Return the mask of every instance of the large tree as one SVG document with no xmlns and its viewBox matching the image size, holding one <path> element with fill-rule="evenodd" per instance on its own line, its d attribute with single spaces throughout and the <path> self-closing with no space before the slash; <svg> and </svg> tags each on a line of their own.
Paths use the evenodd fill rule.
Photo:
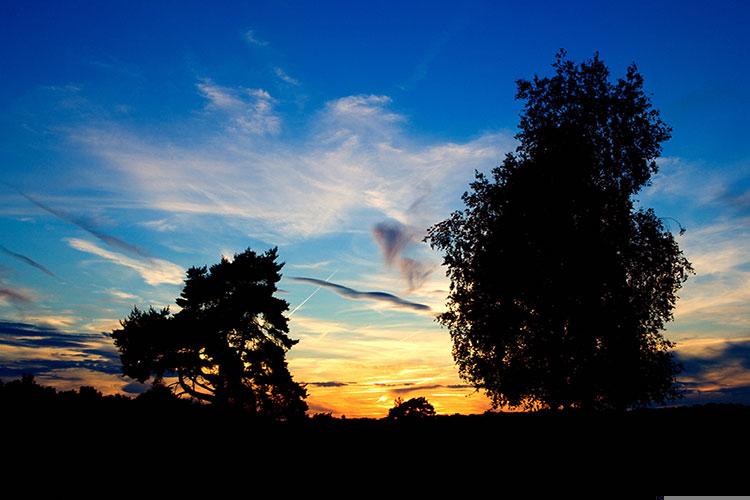
<svg viewBox="0 0 750 500">
<path fill-rule="evenodd" d="M 260 255 L 249 249 L 210 267 L 192 267 L 187 272 L 184 289 L 176 302 L 181 309 L 173 315 L 168 308 L 143 311 L 136 308 L 121 323 L 122 328 L 111 332 L 115 343 L 120 351 L 124 374 L 142 382 L 152 379 L 159 384 L 166 375 L 176 378 L 175 389 L 199 400 L 223 406 L 240 407 L 255 414 L 277 418 L 291 418 L 304 415 L 306 391 L 292 379 L 284 355 L 296 342 L 288 336 L 287 302 L 274 296 L 283 263 L 277 263 L 277 248 Z"/>
<path fill-rule="evenodd" d="M 426 240 L 443 252 L 451 287 L 446 310 L 438 320 L 450 329 L 454 354 L 461 376 L 487 393 L 496 407 L 618 409 L 668 400 L 677 396 L 675 377 L 680 370 L 671 353 L 673 346 L 661 333 L 673 310 L 678 291 L 692 269 L 668 228 L 652 209 L 641 208 L 634 197 L 658 170 L 655 161 L 671 132 L 643 90 L 643 78 L 632 64 L 623 78 L 611 83 L 608 69 L 597 54 L 592 59 L 576 65 L 561 50 L 553 66 L 553 76 L 517 81 L 517 98 L 523 100 L 517 147 L 488 177 L 478 172 L 469 192 L 464 194 L 465 208 L 430 229 Z"/>
</svg>

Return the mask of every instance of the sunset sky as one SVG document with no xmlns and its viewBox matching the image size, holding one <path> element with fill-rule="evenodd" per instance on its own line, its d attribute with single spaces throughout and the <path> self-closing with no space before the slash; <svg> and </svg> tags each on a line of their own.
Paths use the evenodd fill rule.
<svg viewBox="0 0 750 500">
<path fill-rule="evenodd" d="M 489 172 L 513 147 L 520 103 L 514 100 L 516 79 L 550 73 L 555 53 L 563 46 L 577 62 L 599 51 L 616 78 L 636 61 L 655 106 L 673 129 L 653 184 L 638 195 L 641 205 L 654 207 L 673 231 L 688 230 L 678 241 L 698 273 L 685 286 L 666 336 L 678 342 L 687 402 L 732 401 L 750 403 L 750 132 L 750 8 L 741 2 L 484 2 L 222 2 L 40 2 L 4 0 L 0 7 L 0 377 L 7 379 L 33 372 L 41 382 L 65 388 L 92 384 L 105 393 L 139 393 L 144 387 L 120 376 L 116 351 L 106 336 L 134 306 L 174 304 L 187 267 L 214 263 L 248 247 L 261 251 L 276 245 L 285 264 L 279 295 L 290 303 L 292 337 L 301 340 L 287 355 L 295 380 L 308 384 L 310 410 L 350 416 L 384 416 L 396 397 L 426 396 L 439 413 L 484 412 L 489 402 L 457 376 L 448 332 L 434 322 L 449 289 L 439 255 L 421 242 L 426 228 L 457 210 L 475 170 Z"/>
</svg>

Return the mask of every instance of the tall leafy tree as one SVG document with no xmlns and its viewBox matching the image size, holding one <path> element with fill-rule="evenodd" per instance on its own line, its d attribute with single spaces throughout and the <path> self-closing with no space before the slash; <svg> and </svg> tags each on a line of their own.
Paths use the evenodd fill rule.
<svg viewBox="0 0 750 500">
<path fill-rule="evenodd" d="M 284 354 L 297 342 L 288 336 L 287 302 L 274 296 L 283 263 L 277 263 L 277 248 L 260 255 L 250 249 L 235 255 L 232 261 L 225 258 L 210 267 L 193 267 L 188 270 L 183 290 L 176 302 L 181 309 L 173 315 L 168 308 L 143 311 L 136 308 L 121 323 L 122 328 L 113 331 L 111 335 L 120 353 L 124 374 L 142 382 L 152 379 L 159 384 L 166 375 L 176 377 L 175 389 L 194 398 L 222 406 L 240 407 L 252 413 L 275 418 L 291 418 L 304 415 L 306 390 L 294 381 L 288 369 Z"/>
<path fill-rule="evenodd" d="M 479 173 L 463 199 L 466 207 L 430 229 L 426 241 L 443 252 L 451 287 L 446 310 L 438 320 L 450 329 L 454 354 L 461 376 L 487 393 L 496 407 L 618 409 L 668 400 L 678 395 L 675 378 L 680 369 L 671 352 L 673 344 L 660 333 L 671 317 L 679 289 L 692 270 L 670 231 L 652 209 L 640 207 L 634 198 L 656 172 L 662 142 L 670 138 L 671 129 L 663 122 L 643 89 L 643 79 L 634 64 L 628 68 L 625 77 L 611 83 L 608 69 L 598 55 L 577 65 L 561 50 L 553 66 L 553 76 L 517 81 L 517 98 L 524 101 L 517 138 L 519 145 L 488 177 Z"/>
</svg>

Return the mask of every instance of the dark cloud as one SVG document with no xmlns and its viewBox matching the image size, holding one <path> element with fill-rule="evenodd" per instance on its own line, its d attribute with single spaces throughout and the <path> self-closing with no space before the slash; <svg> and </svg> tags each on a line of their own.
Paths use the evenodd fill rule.
<svg viewBox="0 0 750 500">
<path fill-rule="evenodd" d="M 390 392 L 397 394 L 404 394 L 408 393 L 441 388 L 445 388 L 446 386 L 439 384 L 431 384 L 433 385 L 409 386 L 403 387 L 390 389 Z"/>
<path fill-rule="evenodd" d="M 149 390 L 152 386 L 149 384 L 145 384 L 137 382 L 131 382 L 122 387 L 122 391 L 131 394 L 141 394 Z"/>
<path fill-rule="evenodd" d="M 417 260 L 405 257 L 402 257 L 399 264 L 401 275 L 408 281 L 410 291 L 420 288 L 425 281 L 433 271 L 433 267 Z"/>
<path fill-rule="evenodd" d="M 720 367 L 733 366 L 737 366 L 750 371 L 750 340 L 741 340 L 739 341 L 727 341 L 726 343 L 720 344 L 715 348 L 708 350 L 700 356 L 690 356 L 677 352 L 677 358 L 682 363 L 685 375 L 701 378 L 707 376 L 709 372 Z"/>
<path fill-rule="evenodd" d="M 714 403 L 719 404 L 735 404 L 750 405 L 750 385 L 737 386 L 708 391 L 687 390 L 681 399 L 677 401 L 677 405 L 706 404 L 710 404 Z"/>
<path fill-rule="evenodd" d="M 19 305 L 27 305 L 33 302 L 33 298 L 28 294 L 20 290 L 9 288 L 0 284 L 0 298 L 5 299 L 14 304 Z"/>
<path fill-rule="evenodd" d="M 324 381 L 320 382 L 307 382 L 304 384 L 317 387 L 340 387 L 350 385 L 350 384 L 346 382 L 334 381 Z"/>
<path fill-rule="evenodd" d="M 731 379 L 715 380 L 717 370 L 724 368 L 731 368 L 739 374 L 750 371 L 750 340 L 726 341 L 698 355 L 686 355 L 677 351 L 677 360 L 684 366 L 682 376 L 692 381 L 681 381 L 683 392 L 683 398 L 677 404 L 736 403 L 741 404 L 750 404 L 750 385 L 733 385 Z M 706 390 L 706 386 L 716 387 L 718 383 L 726 386 L 715 389 Z"/>
<path fill-rule="evenodd" d="M 38 207 L 66 222 L 75 225 L 108 245 L 132 254 L 151 259 L 152 257 L 149 253 L 137 246 L 129 243 L 119 238 L 107 234 L 98 229 L 94 223 L 83 217 L 73 215 L 46 205 L 25 193 L 20 192 L 26 199 Z"/>
<path fill-rule="evenodd" d="M 10 250 L 4 246 L 0 244 L 0 252 L 4 253 L 24 263 L 37 269 L 54 278 L 58 278 L 55 274 L 43 265 L 34 260 L 29 257 Z"/>
<path fill-rule="evenodd" d="M 121 370 L 119 357 L 113 349 L 109 349 L 102 334 L 92 334 L 63 332 L 51 327 L 15 322 L 0 321 L 0 377 L 16 377 L 26 374 L 38 375 L 71 368 L 80 368 L 112 374 L 119 374 Z M 39 350 L 39 356 L 16 359 L 1 351 L 4 346 Z M 52 358 L 46 349 L 60 349 L 60 354 Z"/>
<path fill-rule="evenodd" d="M 422 304 L 411 302 L 386 292 L 361 292 L 345 286 L 327 281 L 313 278 L 299 277 L 290 277 L 291 280 L 314 284 L 322 287 L 327 288 L 344 297 L 355 300 L 359 300 L 363 299 L 379 301 L 391 304 L 398 307 L 419 311 L 431 311 L 429 306 Z"/>
<path fill-rule="evenodd" d="M 415 241 L 416 231 L 396 221 L 385 221 L 375 225 L 372 230 L 374 239 L 382 251 L 386 265 L 390 267 L 397 264 L 402 277 L 407 281 L 410 290 L 419 289 L 433 271 L 433 267 L 417 260 L 402 255 L 405 249 Z"/>
<path fill-rule="evenodd" d="M 404 249 L 413 239 L 413 233 L 405 226 L 395 221 L 385 221 L 375 225 L 372 230 L 374 238 L 380 247 L 387 265 L 392 265 Z"/>
</svg>

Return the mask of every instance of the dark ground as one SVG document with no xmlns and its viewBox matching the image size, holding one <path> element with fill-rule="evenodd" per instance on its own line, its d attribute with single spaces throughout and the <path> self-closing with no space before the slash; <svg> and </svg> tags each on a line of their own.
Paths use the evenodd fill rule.
<svg viewBox="0 0 750 500">
<path fill-rule="evenodd" d="M 737 494 L 737 486 L 746 492 L 750 479 L 748 471 L 750 406 L 716 405 L 636 410 L 621 414 L 490 413 L 481 415 L 458 415 L 401 421 L 366 419 L 342 419 L 321 415 L 296 422 L 268 422 L 236 412 L 223 411 L 158 394 L 145 394 L 137 398 L 103 397 L 91 388 L 65 392 L 17 381 L 0 385 L 0 422 L 4 440 L 3 461 L 17 464 L 55 463 L 60 466 L 66 456 L 74 456 L 90 469 L 119 463 L 152 471 L 156 467 L 196 470 L 201 475 L 215 468 L 224 471 L 280 473 L 291 482 L 300 473 L 313 473 L 314 481 L 337 481 L 340 476 L 391 480 L 487 486 L 497 492 L 519 487 L 536 492 L 583 484 L 612 492 L 599 498 L 634 498 L 666 491 L 699 494 Z"/>
</svg>

